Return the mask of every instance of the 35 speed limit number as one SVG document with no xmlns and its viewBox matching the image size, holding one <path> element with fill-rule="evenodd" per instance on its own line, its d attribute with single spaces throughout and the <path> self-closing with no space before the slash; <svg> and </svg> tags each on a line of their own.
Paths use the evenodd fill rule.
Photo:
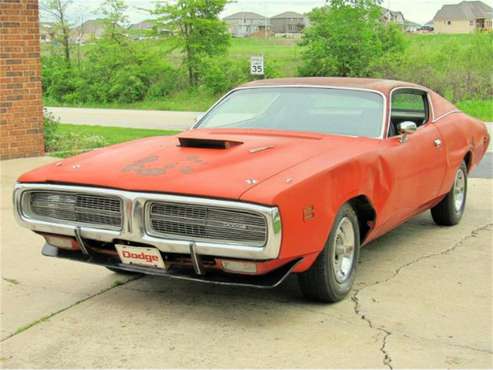
<svg viewBox="0 0 493 370">
<path fill-rule="evenodd" d="M 252 56 L 250 62 L 250 71 L 251 75 L 264 75 L 264 60 L 263 56 Z"/>
</svg>

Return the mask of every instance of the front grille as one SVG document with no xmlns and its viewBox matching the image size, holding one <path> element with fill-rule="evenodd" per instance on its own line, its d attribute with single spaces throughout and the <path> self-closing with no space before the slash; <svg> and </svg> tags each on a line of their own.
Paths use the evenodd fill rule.
<svg viewBox="0 0 493 370">
<path fill-rule="evenodd" d="M 209 206 L 183 204 L 167 202 L 152 202 L 147 208 L 147 228 L 150 234 L 158 237 L 179 238 L 193 241 L 198 240 L 240 243 L 260 247 L 265 244 L 267 236 L 267 223 L 263 215 L 252 212 Z"/>
<path fill-rule="evenodd" d="M 80 224 L 98 227 L 104 226 L 114 228 L 121 228 L 122 220 L 122 203 L 120 199 L 116 197 L 53 191 L 37 191 L 29 193 L 29 209 L 32 217 L 48 221 L 67 221 L 72 224 L 76 225 Z"/>
</svg>

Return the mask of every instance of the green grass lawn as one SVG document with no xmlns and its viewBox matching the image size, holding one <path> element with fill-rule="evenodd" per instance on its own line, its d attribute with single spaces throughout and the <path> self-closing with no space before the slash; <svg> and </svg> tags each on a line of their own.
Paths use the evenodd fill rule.
<svg viewBox="0 0 493 370">
<path fill-rule="evenodd" d="M 97 148 L 129 141 L 146 137 L 161 136 L 167 136 L 176 134 L 181 131 L 171 130 L 137 129 L 130 128 L 110 127 L 94 125 L 84 125 L 58 124 L 54 136 L 46 138 L 48 148 L 47 155 L 62 157 L 67 157 Z"/>
<path fill-rule="evenodd" d="M 249 60 L 251 56 L 258 55 L 263 55 L 266 65 L 270 64 L 274 66 L 275 70 L 279 72 L 280 76 L 294 76 L 298 75 L 298 68 L 301 64 L 300 48 L 297 44 L 298 40 L 278 38 L 265 39 L 245 38 L 233 39 L 229 52 L 230 56 L 236 60 Z"/>
<path fill-rule="evenodd" d="M 472 116 L 488 122 L 493 122 L 493 99 L 488 100 L 472 100 L 459 102 L 456 106 L 464 112 Z"/>
<path fill-rule="evenodd" d="M 59 133 L 63 135 L 75 132 L 82 135 L 96 135 L 102 137 L 108 145 L 110 145 L 146 137 L 173 135 L 181 131 L 173 130 L 140 129 L 131 128 L 113 127 L 94 125 L 85 125 L 59 124 Z"/>
</svg>

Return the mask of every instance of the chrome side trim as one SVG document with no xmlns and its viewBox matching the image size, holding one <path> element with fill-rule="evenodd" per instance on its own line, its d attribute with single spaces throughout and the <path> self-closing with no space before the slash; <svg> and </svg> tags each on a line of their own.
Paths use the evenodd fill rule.
<svg viewBox="0 0 493 370">
<path fill-rule="evenodd" d="M 14 210 L 16 218 L 20 225 L 35 231 L 76 237 L 76 228 L 80 227 L 80 237 L 109 243 L 119 240 L 149 244 L 154 246 L 163 252 L 190 254 L 190 243 L 195 242 L 195 252 L 200 255 L 204 255 L 261 260 L 273 259 L 278 257 L 281 245 L 282 231 L 280 215 L 278 207 L 270 207 L 236 201 L 230 201 L 188 196 L 182 196 L 154 193 L 135 192 L 112 189 L 62 185 L 17 183 L 14 192 Z M 220 242 L 168 239 L 155 237 L 148 234 L 145 227 L 145 206 L 148 201 L 159 201 L 211 206 L 242 210 L 263 214 L 267 221 L 267 241 L 263 247 L 254 247 L 232 243 Z M 73 225 L 43 221 L 30 217 L 23 213 L 21 200 L 24 192 L 34 190 L 46 190 L 83 192 L 98 195 L 116 196 L 123 200 L 123 230 L 115 230 L 96 228 L 86 225 Z"/>
<path fill-rule="evenodd" d="M 455 109 L 455 110 L 450 111 L 444 114 L 443 114 L 437 118 L 436 118 L 431 122 L 434 123 L 452 114 L 458 113 L 462 113 L 461 112 L 459 109 Z"/>
<path fill-rule="evenodd" d="M 324 85 L 298 84 L 300 85 L 293 84 L 295 85 L 276 85 L 254 86 L 248 86 L 236 88 L 228 92 L 215 103 L 211 107 L 192 127 L 191 129 L 198 129 L 202 121 L 214 108 L 225 100 L 228 96 L 237 91 L 243 90 L 254 89 L 277 88 L 308 88 L 331 89 L 340 90 L 357 91 L 361 91 L 374 93 L 380 95 L 383 99 L 383 121 L 381 127 L 381 133 L 379 137 L 376 137 L 376 139 L 383 139 L 385 135 L 385 130 L 387 119 L 387 113 L 388 101 L 386 95 L 380 91 L 372 89 L 361 88 L 347 87 Z M 390 112 L 388 117 L 390 119 Z M 349 134 L 344 136 L 350 136 Z"/>
</svg>

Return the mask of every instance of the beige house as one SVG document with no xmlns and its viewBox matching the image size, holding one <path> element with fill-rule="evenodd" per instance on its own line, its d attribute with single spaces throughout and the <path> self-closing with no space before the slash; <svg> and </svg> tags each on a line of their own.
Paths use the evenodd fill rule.
<svg viewBox="0 0 493 370">
<path fill-rule="evenodd" d="M 228 25 L 229 30 L 231 34 L 235 37 L 246 37 L 259 32 L 270 32 L 270 22 L 269 18 L 259 14 L 252 12 L 239 12 L 223 18 L 223 19 Z"/>
<path fill-rule="evenodd" d="M 276 34 L 301 34 L 306 26 L 306 17 L 302 14 L 297 13 L 295 12 L 289 11 L 277 15 L 271 18 L 271 24 L 272 32 Z"/>
<path fill-rule="evenodd" d="M 95 19 L 93 20 L 89 20 L 76 27 L 72 29 L 70 34 L 72 42 L 82 44 L 90 42 L 100 38 L 104 35 L 105 29 L 105 23 L 104 19 Z"/>
<path fill-rule="evenodd" d="M 481 1 L 462 1 L 461 3 L 450 5 L 445 5 L 438 11 L 433 20 L 434 33 L 471 33 L 477 31 L 491 31 L 493 22 L 493 8 Z"/>
<path fill-rule="evenodd" d="M 404 28 L 405 26 L 406 20 L 402 12 L 398 11 L 393 11 L 389 9 L 385 8 L 382 8 L 382 18 L 385 24 L 386 23 L 394 23 Z"/>
</svg>

